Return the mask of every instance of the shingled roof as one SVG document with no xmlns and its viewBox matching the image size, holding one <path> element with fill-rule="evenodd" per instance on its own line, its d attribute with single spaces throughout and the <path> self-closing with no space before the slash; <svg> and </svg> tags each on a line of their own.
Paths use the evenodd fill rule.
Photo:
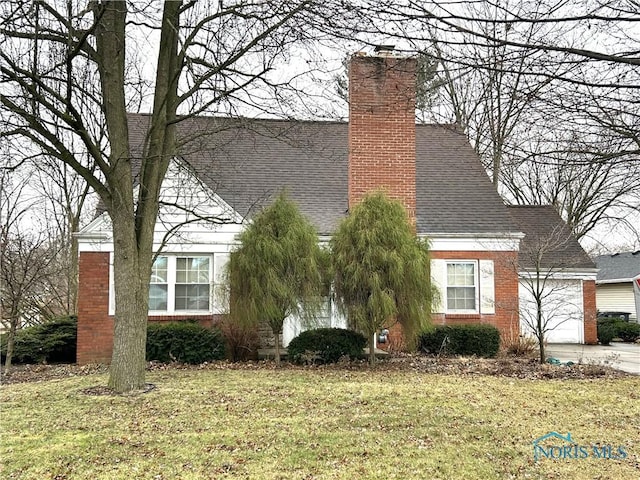
<svg viewBox="0 0 640 480">
<path fill-rule="evenodd" d="M 348 210 L 348 124 L 337 122 L 313 122 L 282 120 L 255 120 L 214 117 L 193 117 L 178 123 L 178 136 L 181 140 L 178 155 L 191 165 L 203 181 L 240 214 L 250 216 L 283 189 L 296 201 L 305 215 L 314 223 L 321 234 L 330 234 Z M 520 232 L 464 135 L 450 125 L 416 125 L 417 232 L 423 234 L 486 234 L 498 236 Z M 150 117 L 138 114 L 129 116 L 131 148 L 134 156 L 141 154 Z"/>
<path fill-rule="evenodd" d="M 633 252 L 622 252 L 609 255 L 603 255 L 595 258 L 595 263 L 599 269 L 596 281 L 598 283 L 629 282 L 640 274 L 640 250 Z"/>
<path fill-rule="evenodd" d="M 508 207 L 510 214 L 525 236 L 520 245 L 519 258 L 519 267 L 527 270 L 534 269 L 538 266 L 542 268 L 555 270 L 572 269 L 595 269 L 596 266 L 583 249 L 567 225 L 558 214 L 553 206 L 512 206 Z M 540 255 L 539 265 L 535 265 L 538 261 L 538 255 Z"/>
</svg>

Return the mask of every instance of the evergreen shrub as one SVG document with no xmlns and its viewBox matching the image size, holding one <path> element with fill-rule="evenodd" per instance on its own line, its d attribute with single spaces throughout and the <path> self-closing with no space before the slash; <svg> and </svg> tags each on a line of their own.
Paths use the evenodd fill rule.
<svg viewBox="0 0 640 480">
<path fill-rule="evenodd" d="M 182 322 L 156 323 L 149 323 L 147 332 L 146 357 L 148 361 L 157 361 L 165 363 L 175 362 L 191 364 L 199 364 L 224 358 L 224 339 L 221 331 L 217 328 L 208 329 L 192 321 L 184 321 Z"/>
<path fill-rule="evenodd" d="M 437 326 L 433 329 L 423 333 L 420 338 L 420 345 L 422 350 L 427 353 L 432 354 L 456 355 L 469 356 L 474 355 L 488 358 L 497 356 L 500 346 L 500 334 L 498 329 L 492 325 L 480 324 L 471 324 L 467 325 L 453 325 Z"/>
<path fill-rule="evenodd" d="M 351 359 L 363 358 L 363 349 L 366 345 L 366 338 L 360 333 L 348 329 L 332 328 L 320 328 L 305 331 L 301 333 L 290 342 L 287 348 L 289 359 L 295 363 L 303 363 L 310 361 L 322 363 L 335 363 L 342 357 L 347 356 Z"/>
</svg>

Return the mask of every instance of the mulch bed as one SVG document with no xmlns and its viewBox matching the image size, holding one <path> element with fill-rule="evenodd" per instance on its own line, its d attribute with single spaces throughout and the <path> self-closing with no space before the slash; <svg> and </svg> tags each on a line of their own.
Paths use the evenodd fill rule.
<svg viewBox="0 0 640 480">
<path fill-rule="evenodd" d="M 439 357 L 411 354 L 394 354 L 389 359 L 379 362 L 373 370 L 416 372 L 451 375 L 484 375 L 536 380 L 541 379 L 586 379 L 601 378 L 612 379 L 628 377 L 632 375 L 604 365 L 595 365 L 575 364 L 570 366 L 562 365 L 539 364 L 537 358 L 505 357 L 493 359 L 486 359 L 471 357 Z M 71 377 L 107 373 L 108 365 L 82 365 L 65 364 L 63 365 L 14 365 L 9 375 L 2 375 L 1 379 L 3 384 L 14 383 L 37 382 Z M 222 369 L 239 370 L 276 370 L 274 361 L 267 361 L 234 363 L 223 361 L 197 365 L 148 363 L 147 371 L 182 370 L 218 370 Z M 284 363 L 280 369 L 305 370 L 337 370 L 366 371 L 371 370 L 366 361 L 357 361 L 326 365 L 314 365 L 300 366 Z M 93 387 L 84 392 L 89 395 L 107 395 L 113 393 L 106 387 Z M 143 393 L 154 388 L 152 384 L 148 384 Z"/>
</svg>

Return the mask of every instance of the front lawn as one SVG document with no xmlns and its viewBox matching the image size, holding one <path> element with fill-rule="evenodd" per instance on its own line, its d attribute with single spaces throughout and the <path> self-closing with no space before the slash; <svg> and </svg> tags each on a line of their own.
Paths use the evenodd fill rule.
<svg viewBox="0 0 640 480">
<path fill-rule="evenodd" d="M 444 375 L 419 372 L 352 369 L 249 368 L 245 369 L 210 368 L 204 369 L 152 371 L 147 377 L 157 388 L 147 393 L 128 396 L 90 395 L 93 386 L 107 384 L 104 374 L 2 386 L 0 397 L 1 414 L 0 477 L 27 479 L 200 479 L 234 478 L 267 479 L 446 479 L 561 478 L 640 479 L 640 381 L 637 377 L 582 380 L 536 380 L 460 374 Z M 625 459 L 579 458 L 534 461 L 533 440 L 552 431 L 571 434 L 573 440 L 583 446 L 622 446 L 627 455 Z"/>
</svg>

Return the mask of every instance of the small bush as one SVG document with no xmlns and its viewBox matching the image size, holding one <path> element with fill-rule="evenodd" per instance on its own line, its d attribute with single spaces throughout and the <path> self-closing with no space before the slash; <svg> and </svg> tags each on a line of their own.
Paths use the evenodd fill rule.
<svg viewBox="0 0 640 480">
<path fill-rule="evenodd" d="M 498 329 L 494 326 L 483 324 L 472 324 L 468 325 L 453 325 L 437 326 L 432 330 L 422 334 L 420 340 L 421 349 L 427 353 L 434 354 L 457 355 L 461 355 L 465 356 L 474 355 L 487 358 L 496 356 L 500 347 L 500 334 Z"/>
<path fill-rule="evenodd" d="M 342 356 L 347 356 L 352 359 L 363 357 L 363 349 L 366 345 L 366 338 L 361 334 L 357 332 L 345 329 L 335 328 L 320 328 L 303 332 L 291 341 L 287 348 L 289 359 L 296 363 L 303 363 L 310 360 L 317 361 L 321 363 L 336 363 Z"/>
<path fill-rule="evenodd" d="M 216 325 L 221 331 L 225 341 L 225 349 L 227 358 L 233 362 L 239 362 L 257 358 L 257 351 L 260 343 L 257 328 L 251 325 L 245 325 L 237 323 L 231 316 L 226 316 Z"/>
<path fill-rule="evenodd" d="M 635 342 L 640 336 L 640 324 L 636 323 L 628 322 L 619 322 L 616 326 L 616 336 L 625 342 Z"/>
<path fill-rule="evenodd" d="M 617 330 L 615 322 L 598 322 L 597 329 L 597 334 L 599 342 L 603 345 L 609 345 L 612 340 L 616 337 Z"/>
<path fill-rule="evenodd" d="M 519 335 L 514 339 L 510 339 L 507 344 L 504 345 L 505 352 L 509 355 L 527 357 L 532 356 L 539 348 L 538 340 L 535 337 L 526 335 Z"/>
<path fill-rule="evenodd" d="M 208 329 L 194 322 L 188 322 L 152 323 L 148 324 L 147 339 L 147 360 L 153 360 L 166 363 L 177 362 L 192 364 L 198 364 L 209 361 L 218 360 L 224 358 L 224 340 L 219 328 Z"/>
<path fill-rule="evenodd" d="M 58 317 L 51 321 L 38 325 L 21 329 L 16 332 L 12 363 L 75 363 L 76 359 L 77 331 L 77 317 L 73 316 Z M 7 334 L 3 334 L 0 343 L 0 349 L 3 363 L 5 361 L 7 344 Z"/>
</svg>

